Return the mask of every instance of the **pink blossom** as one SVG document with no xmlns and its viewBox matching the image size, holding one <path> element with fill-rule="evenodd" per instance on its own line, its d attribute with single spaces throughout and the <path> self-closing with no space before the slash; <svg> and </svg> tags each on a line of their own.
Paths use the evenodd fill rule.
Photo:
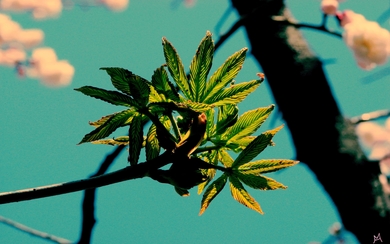
<svg viewBox="0 0 390 244">
<path fill-rule="evenodd" d="M 51 87 L 57 87 L 69 85 L 74 75 L 75 70 L 73 66 L 69 62 L 65 60 L 57 60 L 57 56 L 54 50 L 51 48 L 45 47 L 47 48 L 38 48 L 33 51 L 30 62 L 31 66 L 27 71 L 27 75 L 30 77 L 40 79 L 42 82 L 44 84 Z"/>
<path fill-rule="evenodd" d="M 129 4 L 129 0 L 100 0 L 100 2 L 111 10 L 116 11 L 122 11 L 127 8 L 128 4 Z"/>
<path fill-rule="evenodd" d="M 19 62 L 24 61 L 26 58 L 26 54 L 24 50 L 17 48 L 9 48 L 5 50 L 1 50 L 0 48 L 0 63 L 1 65 L 14 66 Z"/>
<path fill-rule="evenodd" d="M 0 3 L 0 9 L 8 11 L 15 11 L 17 12 L 30 11 L 35 19 L 40 19 L 57 17 L 61 13 L 62 9 L 62 0 L 2 0 Z"/>
<path fill-rule="evenodd" d="M 323 13 L 330 15 L 335 15 L 338 9 L 339 3 L 337 0 L 322 0 L 321 5 L 321 9 Z"/>
<path fill-rule="evenodd" d="M 390 53 L 390 32 L 379 26 L 379 24 L 375 22 L 366 20 L 362 15 L 354 13 L 353 11 L 349 10 L 350 11 L 345 11 L 340 20 L 340 23 L 344 28 L 343 38 L 348 47 L 353 51 L 357 63 L 362 69 L 369 70 L 373 68 L 377 65 L 385 64 Z"/>
<path fill-rule="evenodd" d="M 20 31 L 16 37 L 16 41 L 22 44 L 26 48 L 31 48 L 38 45 L 42 42 L 44 37 L 44 33 L 42 30 L 38 29 L 27 29 L 29 30 L 24 30 Z"/>
<path fill-rule="evenodd" d="M 374 159 L 378 159 L 380 160 L 390 155 L 390 130 L 377 124 L 373 122 L 364 122 L 357 125 L 355 129 L 358 137 L 364 146 L 372 150 L 368 158 Z M 390 123 L 390 117 L 385 123 Z"/>
</svg>

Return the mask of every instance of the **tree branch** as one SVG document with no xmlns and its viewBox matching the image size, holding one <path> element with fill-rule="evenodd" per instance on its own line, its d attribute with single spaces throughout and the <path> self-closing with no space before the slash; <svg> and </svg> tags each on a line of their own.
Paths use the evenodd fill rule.
<svg viewBox="0 0 390 244">
<path fill-rule="evenodd" d="M 80 238 L 78 243 L 91 243 L 91 237 L 94 225 L 95 225 L 96 221 L 94 213 L 95 211 L 95 202 L 96 188 L 91 188 L 84 191 L 84 197 L 82 207 L 83 216 L 82 217 L 82 226 Z M 102 175 L 105 173 L 117 157 L 122 151 L 126 146 L 118 146 L 112 153 L 107 156 L 100 166 L 96 173 L 90 176 L 90 178 Z"/>
<path fill-rule="evenodd" d="M 256 13 L 250 15 L 244 24 L 251 47 L 251 52 L 261 66 L 271 89 L 276 103 L 289 129 L 296 151 L 296 159 L 306 164 L 315 175 L 336 206 L 345 228 L 353 233 L 361 243 L 372 243 L 373 235 L 381 234 L 382 238 L 390 240 L 389 232 L 390 226 L 390 209 L 379 203 L 384 194 L 378 179 L 379 171 L 378 163 L 370 163 L 364 155 L 359 145 L 354 129 L 354 125 L 348 120 L 344 119 L 333 95 L 323 70 L 321 61 L 313 54 L 297 26 L 283 23 L 263 16 L 282 16 L 286 19 L 293 19 L 283 0 L 231 0 L 233 5 L 241 16 L 245 16 L 256 8 Z M 308 103 L 317 109 L 306 109 Z"/>
<path fill-rule="evenodd" d="M 0 193 L 0 204 L 12 203 L 13 202 L 24 201 L 53 196 L 75 192 L 88 189 L 100 187 L 129 180 L 145 177 L 151 169 L 157 169 L 170 163 L 172 158 L 172 153 L 166 152 L 161 155 L 153 159 L 133 166 L 129 166 L 123 169 L 110 173 L 81 180 L 51 185 L 8 192 Z"/>
<path fill-rule="evenodd" d="M 19 223 L 10 219 L 0 216 L 0 222 L 1 222 L 9 226 L 21 231 L 40 238 L 56 243 L 63 244 L 68 244 L 72 243 L 71 241 L 60 237 L 37 230 Z"/>
</svg>

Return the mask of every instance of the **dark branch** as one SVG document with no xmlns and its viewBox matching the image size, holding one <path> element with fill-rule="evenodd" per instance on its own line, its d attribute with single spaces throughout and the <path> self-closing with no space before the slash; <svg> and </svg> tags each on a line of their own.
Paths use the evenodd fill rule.
<svg viewBox="0 0 390 244">
<path fill-rule="evenodd" d="M 84 191 L 84 197 L 82 207 L 83 216 L 82 217 L 82 228 L 80 238 L 78 243 L 91 243 L 91 237 L 94 225 L 95 225 L 96 221 L 94 213 L 95 211 L 95 202 L 96 188 L 91 188 Z M 96 173 L 90 176 L 90 178 L 102 175 L 105 173 L 117 157 L 122 151 L 126 146 L 118 146 L 112 153 L 107 156 L 100 166 Z"/>
<path fill-rule="evenodd" d="M 244 24 L 251 47 L 251 53 L 261 66 L 266 76 L 275 101 L 289 129 L 296 151 L 296 159 L 306 164 L 314 174 L 336 206 L 345 229 L 352 232 L 361 243 L 372 243 L 372 236 L 381 233 L 382 237 L 390 240 L 389 232 L 390 226 L 390 209 L 381 203 L 384 193 L 378 179 L 379 171 L 378 163 L 369 162 L 360 148 L 354 128 L 354 124 L 344 118 L 333 95 L 322 66 L 321 62 L 310 49 L 298 28 L 304 27 L 313 28 L 307 25 L 291 23 L 292 16 L 282 0 L 232 0 L 233 5 L 241 16 L 245 16 L 255 8 L 259 9 L 256 13 L 251 15 Z M 261 16 L 280 16 L 277 21 Z M 308 104 L 317 109 L 305 109 Z M 322 26 L 312 27 L 317 30 L 323 30 Z"/>
<path fill-rule="evenodd" d="M 132 166 L 129 166 L 123 169 L 110 173 L 99 176 L 92 177 L 88 179 L 79 180 L 70 182 L 62 183 L 39 187 L 26 189 L 15 191 L 0 193 L 0 204 L 31 200 L 70 193 L 88 189 L 100 187 L 129 180 L 145 177 L 150 170 L 159 168 L 170 163 L 172 158 L 172 153 L 166 152 L 161 155 L 149 161 Z"/>
</svg>

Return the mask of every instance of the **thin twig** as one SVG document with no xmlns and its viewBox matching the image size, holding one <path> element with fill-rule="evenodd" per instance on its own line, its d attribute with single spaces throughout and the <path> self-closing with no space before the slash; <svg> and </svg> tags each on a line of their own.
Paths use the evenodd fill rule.
<svg viewBox="0 0 390 244">
<path fill-rule="evenodd" d="M 356 124 L 373 120 L 390 116 L 390 109 L 386 109 L 388 110 L 379 110 L 367 113 L 365 113 L 359 116 L 353 117 L 349 120 L 353 123 Z"/>
<path fill-rule="evenodd" d="M 296 22 L 293 20 L 289 19 L 284 16 L 272 16 L 272 19 L 275 21 L 279 22 L 279 23 L 288 25 L 293 26 L 297 28 L 305 28 L 317 30 L 340 38 L 342 37 L 342 34 L 338 32 L 331 30 L 327 28 L 325 22 L 327 19 L 326 15 L 325 15 L 321 24 L 320 25 L 316 25 L 304 23 L 300 23 Z"/>
<path fill-rule="evenodd" d="M 0 216 L 0 222 L 1 222 L 9 226 L 21 231 L 40 238 L 56 243 L 63 244 L 67 244 L 72 243 L 71 241 L 63 238 L 52 235 L 32 228 L 24 225 L 13 220 Z"/>
<path fill-rule="evenodd" d="M 135 165 L 124 168 L 114 172 L 81 180 L 74 181 L 26 189 L 15 191 L 0 193 L 0 204 L 12 203 L 13 202 L 24 201 L 53 196 L 75 192 L 92 188 L 95 188 L 104 186 L 129 180 L 145 177 L 150 170 L 159 168 L 171 163 L 172 153 L 167 151 L 161 155 L 151 160 Z"/>
<path fill-rule="evenodd" d="M 82 217 L 82 226 L 80 238 L 78 243 L 91 243 L 91 237 L 94 226 L 96 222 L 95 216 L 94 211 L 95 213 L 95 202 L 96 188 L 92 188 L 84 191 L 84 195 L 82 207 L 83 216 Z M 90 178 L 98 176 L 103 175 L 126 146 L 117 146 L 113 152 L 106 156 L 105 160 L 101 164 L 99 168 L 96 173 L 90 176 Z"/>
</svg>

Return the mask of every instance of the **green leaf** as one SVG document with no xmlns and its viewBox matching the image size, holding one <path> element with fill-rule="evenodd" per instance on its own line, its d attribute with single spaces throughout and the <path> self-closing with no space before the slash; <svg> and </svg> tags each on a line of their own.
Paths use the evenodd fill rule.
<svg viewBox="0 0 390 244">
<path fill-rule="evenodd" d="M 229 57 L 214 73 L 206 84 L 206 90 L 203 97 L 202 101 L 206 101 L 208 99 L 212 97 L 222 89 L 233 80 L 241 69 L 244 62 L 246 53 L 249 48 L 243 48 Z"/>
<path fill-rule="evenodd" d="M 264 176 L 256 175 L 240 174 L 239 172 L 238 176 L 241 181 L 245 184 L 252 188 L 256 189 L 265 190 L 285 189 L 287 188 L 287 187 L 271 178 Z"/>
<path fill-rule="evenodd" d="M 115 146 L 124 145 L 128 145 L 129 143 L 129 137 L 127 136 L 123 136 L 119 137 L 111 139 L 106 139 L 93 141 L 90 143 L 95 144 L 102 144 Z"/>
<path fill-rule="evenodd" d="M 148 161 L 158 156 L 160 152 L 160 148 L 159 143 L 157 137 L 156 127 L 153 123 L 148 130 L 145 149 L 146 155 L 146 160 Z"/>
<path fill-rule="evenodd" d="M 139 115 L 134 117 L 131 124 L 130 125 L 129 133 L 130 141 L 131 142 L 129 148 L 129 159 L 130 165 L 135 165 L 138 163 L 139 157 L 143 142 L 143 132 L 142 115 Z"/>
<path fill-rule="evenodd" d="M 294 160 L 280 159 L 262 159 L 264 160 L 260 160 L 244 164 L 238 167 L 239 172 L 243 174 L 252 174 L 254 175 L 267 173 L 277 171 L 284 168 L 290 167 L 295 165 L 299 162 Z"/>
<path fill-rule="evenodd" d="M 213 199 L 219 194 L 226 184 L 227 178 L 226 174 L 222 174 L 219 178 L 210 184 L 203 195 L 201 203 L 201 207 L 199 215 L 202 215 L 204 212 L 208 207 Z"/>
<path fill-rule="evenodd" d="M 207 118 L 207 122 L 206 133 L 207 137 L 210 138 L 215 134 L 214 115 L 214 109 L 210 109 L 205 112 Z"/>
<path fill-rule="evenodd" d="M 90 125 L 96 128 L 102 125 L 103 124 L 109 119 L 116 114 L 118 113 L 114 113 L 109 115 L 104 116 L 98 120 L 96 121 L 91 122 L 90 120 L 89 124 Z"/>
<path fill-rule="evenodd" d="M 104 138 L 108 136 L 118 128 L 122 126 L 126 125 L 127 121 L 132 118 L 135 114 L 134 110 L 130 109 L 129 109 L 117 113 L 112 115 L 108 120 L 94 130 L 88 134 L 84 136 L 84 138 L 77 144 L 81 144 L 87 142 L 95 141 Z"/>
<path fill-rule="evenodd" d="M 132 95 L 127 79 L 129 78 L 127 78 L 131 73 L 131 72 L 127 70 L 122 68 L 112 67 L 103 67 L 99 69 L 101 70 L 105 70 L 110 77 L 111 77 L 111 81 L 114 87 L 118 89 L 120 91 L 126 94 L 131 96 Z"/>
<path fill-rule="evenodd" d="M 241 83 L 221 90 L 213 96 L 208 99 L 204 101 L 204 103 L 211 104 L 215 106 L 220 106 L 228 104 L 236 104 L 242 101 L 243 100 L 252 92 L 259 86 L 262 81 L 263 80 L 251 80 L 253 81 L 243 82 Z"/>
<path fill-rule="evenodd" d="M 241 183 L 236 177 L 231 175 L 232 176 L 229 176 L 230 187 L 231 193 L 234 199 L 245 206 L 263 215 L 263 211 L 262 211 L 260 206 L 254 198 L 246 191 L 244 187 Z"/>
<path fill-rule="evenodd" d="M 173 46 L 166 38 L 162 38 L 162 40 L 164 55 L 168 69 L 171 75 L 178 86 L 183 93 L 186 98 L 190 100 L 193 100 L 192 92 L 188 83 L 185 71 L 181 60 L 176 50 Z"/>
<path fill-rule="evenodd" d="M 198 185 L 198 194 L 200 194 L 203 190 L 215 176 L 216 172 L 216 169 L 212 168 L 208 168 L 210 169 L 202 169 L 205 171 L 205 175 L 207 175 L 207 180 L 204 182 Z M 207 157 L 204 158 L 204 161 L 214 165 L 217 165 L 218 163 L 218 152 L 215 150 L 214 150 L 210 153 L 208 153 Z"/>
<path fill-rule="evenodd" d="M 230 105 L 226 105 L 219 107 L 218 108 L 218 121 L 216 125 L 216 135 L 219 135 L 227 130 L 228 128 L 236 123 L 238 116 L 238 109 L 237 105 L 229 104 Z"/>
<path fill-rule="evenodd" d="M 193 101 L 197 102 L 201 102 L 203 97 L 204 92 L 206 88 L 206 83 L 207 77 L 212 65 L 213 56 L 214 52 L 214 46 L 212 38 L 212 34 L 208 31 L 207 30 L 206 36 L 202 40 L 190 65 L 190 82 L 191 88 L 194 92 L 193 97 Z"/>
<path fill-rule="evenodd" d="M 219 161 L 227 168 L 233 167 L 232 166 L 234 161 L 227 151 L 222 149 L 220 149 L 219 151 L 218 149 Z"/>
<path fill-rule="evenodd" d="M 227 139 L 231 142 L 234 142 L 240 139 L 253 134 L 265 121 L 273 110 L 275 105 L 270 106 L 248 111 L 240 116 L 235 124 L 226 130 L 226 131 L 222 136 L 223 139 Z"/>
<path fill-rule="evenodd" d="M 224 140 L 225 144 L 224 146 L 231 149 L 235 152 L 238 153 L 245 149 L 256 137 L 257 136 L 246 136 L 246 137 L 238 139 L 233 141 L 229 140 L 229 141 Z"/>
<path fill-rule="evenodd" d="M 129 107 L 133 106 L 135 107 L 139 107 L 139 105 L 137 101 L 128 96 L 116 91 L 110 91 L 103 89 L 90 86 L 82 86 L 84 87 L 74 89 L 74 90 L 79 91 L 86 95 L 96 98 L 115 105 L 127 106 Z"/>
<path fill-rule="evenodd" d="M 161 66 L 161 67 L 155 70 L 153 75 L 152 78 L 152 83 L 157 92 L 161 94 L 164 94 L 165 97 L 174 101 L 179 102 L 180 100 L 179 94 L 177 93 L 175 88 L 173 84 L 169 81 L 168 76 L 165 69 L 164 70 L 164 66 Z"/>
<path fill-rule="evenodd" d="M 164 95 L 164 94 L 157 93 L 159 92 L 152 86 L 150 86 L 149 89 L 150 89 L 149 100 L 149 104 L 152 103 L 162 102 L 166 101 L 166 99 Z"/>
<path fill-rule="evenodd" d="M 211 109 L 212 108 L 214 107 L 209 105 L 208 104 L 195 102 L 190 101 L 186 101 L 185 104 L 191 109 L 198 112 L 205 112 Z"/>
<path fill-rule="evenodd" d="M 233 168 L 237 168 L 242 165 L 247 163 L 257 156 L 259 154 L 270 144 L 273 137 L 283 126 L 280 126 L 272 130 L 269 130 L 256 137 L 238 156 L 234 162 L 232 166 Z"/>
</svg>

